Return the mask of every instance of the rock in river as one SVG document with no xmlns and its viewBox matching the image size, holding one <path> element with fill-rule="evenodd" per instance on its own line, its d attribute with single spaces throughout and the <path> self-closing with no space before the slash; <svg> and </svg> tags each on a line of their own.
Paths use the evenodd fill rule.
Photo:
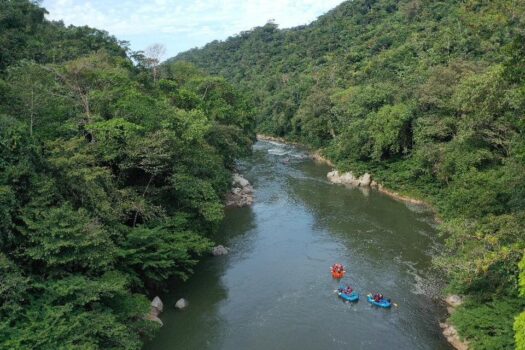
<svg viewBox="0 0 525 350">
<path fill-rule="evenodd" d="M 240 207 L 249 206 L 253 204 L 254 199 L 253 192 L 253 188 L 248 180 L 247 180 L 239 174 L 234 174 L 232 180 L 232 189 L 227 196 L 226 201 L 226 206 L 233 207 Z"/>
<path fill-rule="evenodd" d="M 156 309 L 158 312 L 159 315 L 163 310 L 163 303 L 159 297 L 157 295 L 152 301 L 150 305 L 151 305 L 151 307 Z"/>
<path fill-rule="evenodd" d="M 163 304 L 161 300 L 157 295 L 152 301 L 150 305 L 150 311 L 148 315 L 146 315 L 145 319 L 153 321 L 159 323 L 162 327 L 163 323 L 158 316 L 163 310 Z"/>
<path fill-rule="evenodd" d="M 183 309 L 189 306 L 189 302 L 185 299 L 183 297 L 176 302 L 175 307 L 179 309 Z"/>
<path fill-rule="evenodd" d="M 228 254 L 230 249 L 221 245 L 218 245 L 212 249 L 212 255 L 217 256 L 226 255 Z"/>
</svg>

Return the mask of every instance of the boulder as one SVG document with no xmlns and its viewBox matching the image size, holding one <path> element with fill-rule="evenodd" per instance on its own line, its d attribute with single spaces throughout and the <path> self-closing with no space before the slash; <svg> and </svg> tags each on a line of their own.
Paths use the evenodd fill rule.
<svg viewBox="0 0 525 350">
<path fill-rule="evenodd" d="M 241 193 L 242 189 L 243 188 L 236 187 L 234 188 L 233 188 L 231 192 L 233 193 L 231 194 L 237 195 Z"/>
<path fill-rule="evenodd" d="M 240 207 L 249 206 L 253 204 L 254 198 L 253 194 L 254 190 L 250 183 L 243 177 L 239 174 L 234 174 L 232 182 L 233 188 L 228 194 L 226 198 L 226 206 L 233 207 Z"/>
<path fill-rule="evenodd" d="M 365 187 L 369 187 L 371 184 L 371 175 L 368 173 L 366 173 L 360 177 L 359 180 L 359 185 Z"/>
<path fill-rule="evenodd" d="M 175 307 L 179 309 L 183 309 L 189 306 L 189 302 L 185 299 L 183 297 L 176 302 Z"/>
<path fill-rule="evenodd" d="M 212 255 L 217 256 L 226 255 L 228 254 L 230 249 L 221 245 L 218 245 L 212 249 Z"/>
<path fill-rule="evenodd" d="M 233 177 L 232 181 L 232 185 L 235 187 L 239 187 L 243 188 L 250 185 L 249 181 L 247 180 L 239 174 L 234 174 Z"/>
<path fill-rule="evenodd" d="M 337 171 L 338 170 L 333 170 L 327 174 L 327 178 L 328 178 L 330 182 L 338 184 L 347 184 L 349 180 L 350 182 L 354 180 L 352 173 L 346 173 L 342 174 Z"/>
<path fill-rule="evenodd" d="M 160 326 L 163 326 L 163 323 L 158 316 L 163 310 L 163 304 L 161 300 L 157 295 L 152 301 L 150 305 L 150 311 L 145 317 L 146 320 L 148 320 L 156 322 L 160 324 Z"/>
<path fill-rule="evenodd" d="M 440 327 L 442 328 L 442 332 L 445 337 L 450 344 L 457 350 L 467 350 L 469 349 L 468 342 L 464 341 L 461 340 L 457 331 L 454 326 L 451 325 L 447 323 L 440 323 Z"/>
<path fill-rule="evenodd" d="M 163 303 L 159 297 L 157 295 L 152 301 L 150 305 L 151 305 L 151 307 L 156 309 L 160 314 L 163 310 Z"/>
<path fill-rule="evenodd" d="M 344 184 L 346 184 L 354 186 L 359 186 L 359 179 L 354 176 L 352 172 L 346 172 L 348 173 L 343 173 L 340 178 L 341 178 L 341 182 Z"/>
<path fill-rule="evenodd" d="M 353 186 L 369 187 L 372 181 L 370 173 L 365 173 L 362 177 L 357 177 L 351 172 L 340 173 L 339 171 L 333 170 L 327 174 L 327 178 L 328 178 L 330 182 L 338 184 L 348 185 Z"/>
<path fill-rule="evenodd" d="M 461 296 L 457 295 L 449 295 L 445 300 L 446 303 L 450 306 L 454 308 L 456 308 L 462 304 L 463 302 L 463 300 Z"/>
<path fill-rule="evenodd" d="M 252 194 L 254 192 L 253 187 L 250 185 L 243 187 L 241 191 L 242 194 L 247 194 L 245 195 Z"/>
<path fill-rule="evenodd" d="M 156 322 L 161 326 L 163 326 L 163 323 L 161 319 L 154 315 L 150 314 L 149 314 L 144 318 L 147 320 Z"/>
</svg>

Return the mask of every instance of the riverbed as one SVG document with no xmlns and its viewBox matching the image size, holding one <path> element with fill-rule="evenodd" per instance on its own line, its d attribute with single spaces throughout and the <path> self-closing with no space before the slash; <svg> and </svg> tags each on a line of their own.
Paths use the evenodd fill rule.
<svg viewBox="0 0 525 350">
<path fill-rule="evenodd" d="M 439 321 L 444 318 L 445 310 L 440 301 L 441 278 L 431 268 L 431 258 L 441 249 L 432 213 L 424 208 L 403 203 L 370 189 L 352 188 L 329 184 L 325 177 L 330 167 L 314 163 L 300 148 L 273 142 L 259 142 L 254 145 L 253 155 L 239 164 L 241 171 L 255 188 L 255 203 L 251 208 L 227 208 L 225 220 L 214 240 L 231 248 L 230 255 L 203 259 L 192 278 L 164 297 L 165 310 L 161 317 L 164 323 L 158 335 L 144 347 L 148 350 L 193 349 L 302 349 L 400 349 L 451 349 L 439 329 Z M 362 296 L 358 303 L 345 303 L 333 292 L 340 284 L 330 276 L 329 267 L 336 262 L 343 263 L 348 271 L 342 283 L 349 283 Z M 388 310 L 372 306 L 366 300 L 366 293 L 379 291 L 399 305 Z M 186 310 L 175 310 L 174 303 L 180 297 L 187 298 L 190 304 Z"/>
</svg>

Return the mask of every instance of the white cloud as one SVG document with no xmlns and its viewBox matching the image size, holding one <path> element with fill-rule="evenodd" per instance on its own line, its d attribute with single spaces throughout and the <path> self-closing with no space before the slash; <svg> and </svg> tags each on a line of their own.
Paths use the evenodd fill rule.
<svg viewBox="0 0 525 350">
<path fill-rule="evenodd" d="M 166 45 L 170 56 L 193 47 L 200 46 L 215 39 L 222 40 L 241 31 L 248 30 L 256 26 L 264 25 L 269 19 L 273 19 L 283 28 L 309 23 L 322 14 L 339 4 L 344 0 L 219 0 L 144 0 L 140 1 L 128 0 L 44 0 L 43 5 L 49 12 L 48 19 L 63 20 L 65 24 L 86 25 L 105 30 L 120 39 L 130 41 L 133 49 L 142 49 L 150 43 L 161 42 Z"/>
</svg>

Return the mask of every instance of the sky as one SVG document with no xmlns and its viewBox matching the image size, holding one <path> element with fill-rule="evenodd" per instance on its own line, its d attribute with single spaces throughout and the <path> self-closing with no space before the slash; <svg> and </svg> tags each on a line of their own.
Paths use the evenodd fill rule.
<svg viewBox="0 0 525 350">
<path fill-rule="evenodd" d="M 178 53 L 194 47 L 200 47 L 213 40 L 223 40 L 242 31 L 263 25 L 273 18 L 281 29 L 309 23 L 344 0 L 148 0 L 44 0 L 42 4 L 49 12 L 47 18 L 53 20 L 63 20 L 66 25 L 86 25 L 107 31 L 121 40 L 129 41 L 133 50 L 142 50 L 154 43 L 160 43 L 166 46 L 166 59 Z"/>
</svg>

